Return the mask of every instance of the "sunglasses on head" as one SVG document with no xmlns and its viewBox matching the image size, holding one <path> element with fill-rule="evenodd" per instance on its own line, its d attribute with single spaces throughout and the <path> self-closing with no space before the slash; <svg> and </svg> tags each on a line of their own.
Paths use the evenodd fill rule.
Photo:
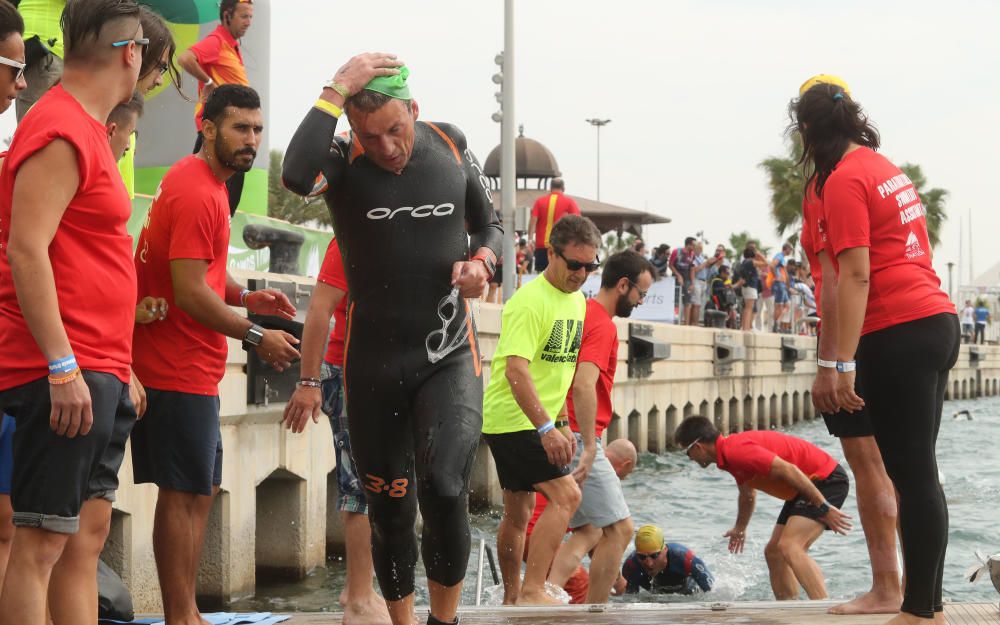
<svg viewBox="0 0 1000 625">
<path fill-rule="evenodd" d="M 588 263 L 569 259 L 565 256 L 561 250 L 556 249 L 555 251 L 557 255 L 565 261 L 567 268 L 571 271 L 578 271 L 581 269 L 585 269 L 589 274 L 600 268 L 600 259 L 596 257 L 594 261 Z"/>
</svg>

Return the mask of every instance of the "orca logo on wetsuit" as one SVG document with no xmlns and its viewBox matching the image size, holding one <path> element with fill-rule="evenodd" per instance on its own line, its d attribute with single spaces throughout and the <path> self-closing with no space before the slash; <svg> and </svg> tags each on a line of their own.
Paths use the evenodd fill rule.
<svg viewBox="0 0 1000 625">
<path fill-rule="evenodd" d="M 410 206 L 406 206 L 395 209 L 391 209 L 382 207 L 370 210 L 367 214 L 367 218 L 373 220 L 392 219 L 401 212 L 406 213 L 415 218 L 424 218 L 434 216 L 446 216 L 451 215 L 454 211 L 455 207 L 453 203 L 444 203 L 438 205 L 428 204 L 415 207 Z"/>
</svg>

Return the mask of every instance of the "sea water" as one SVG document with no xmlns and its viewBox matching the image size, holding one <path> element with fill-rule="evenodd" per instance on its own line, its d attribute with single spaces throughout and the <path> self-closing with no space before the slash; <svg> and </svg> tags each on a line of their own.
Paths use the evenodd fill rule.
<svg viewBox="0 0 1000 625">
<path fill-rule="evenodd" d="M 689 596 L 641 594 L 611 601 L 721 601 L 773 599 L 763 552 L 783 502 L 759 492 L 743 554 L 730 554 L 723 534 L 736 522 L 737 488 L 732 477 L 713 465 L 704 470 L 677 450 L 661 454 L 641 453 L 637 469 L 622 484 L 637 527 L 650 522 L 663 528 L 667 540 L 689 546 L 706 564 L 716 579 L 712 592 Z M 938 446 L 938 461 L 951 516 L 944 581 L 944 597 L 949 601 L 990 602 L 999 599 L 988 578 L 971 585 L 962 574 L 976 562 L 975 550 L 990 556 L 1000 551 L 1000 397 L 982 399 L 945 402 Z M 849 599 L 869 589 L 871 581 L 868 553 L 858 518 L 853 484 L 843 510 L 853 517 L 854 528 L 846 537 L 826 531 L 810 551 L 824 573 L 829 594 L 834 599 Z M 345 564 L 341 558 L 332 558 L 305 579 L 290 584 L 258 581 L 256 597 L 236 602 L 235 610 L 300 611 L 338 611 L 338 597 L 343 587 Z M 472 516 L 473 546 L 463 593 L 462 605 L 474 605 L 480 537 L 494 549 L 500 510 Z M 796 424 L 785 431 L 813 442 L 833 455 L 850 472 L 837 439 L 829 436 L 821 419 Z M 417 564 L 417 604 L 427 604 L 426 579 L 421 564 Z M 488 566 L 484 568 L 483 587 L 494 585 Z M 961 410 L 968 410 L 973 420 L 953 418 Z"/>
</svg>

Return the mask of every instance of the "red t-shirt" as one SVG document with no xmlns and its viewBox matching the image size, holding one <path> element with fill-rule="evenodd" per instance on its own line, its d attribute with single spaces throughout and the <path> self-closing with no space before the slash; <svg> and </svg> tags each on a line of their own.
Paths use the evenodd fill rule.
<svg viewBox="0 0 1000 625">
<path fill-rule="evenodd" d="M 846 155 L 831 174 L 823 188 L 822 201 L 829 247 L 834 257 L 849 248 L 868 247 L 870 256 L 870 279 L 869 294 L 862 335 L 892 326 L 946 312 L 956 314 L 956 308 L 940 286 L 940 281 L 931 264 L 931 247 L 928 240 L 924 208 L 912 183 L 902 171 L 881 155 L 868 148 L 859 148 Z"/>
<path fill-rule="evenodd" d="M 583 336 L 577 360 L 578 364 L 582 362 L 591 362 L 599 368 L 600 372 L 596 387 L 597 396 L 596 435 L 599 439 L 612 420 L 612 406 L 611 393 L 618 360 L 618 332 L 612 318 L 601 304 L 594 299 L 589 299 L 587 303 Z M 573 405 L 571 388 L 567 398 L 567 405 L 569 412 L 570 427 L 573 432 L 580 432 Z"/>
<path fill-rule="evenodd" d="M 738 485 L 747 484 L 783 500 L 792 500 L 799 494 L 791 485 L 770 476 L 771 464 L 776 456 L 797 467 L 812 481 L 826 479 L 835 469 L 838 463 L 827 453 L 811 443 L 796 437 L 776 431 L 747 431 L 726 437 L 720 436 L 716 442 L 718 468 L 732 473 Z"/>
<path fill-rule="evenodd" d="M 347 293 L 348 287 L 341 254 L 337 240 L 332 239 L 327 249 L 317 280 Z M 337 366 L 342 366 L 344 361 L 344 348 L 346 333 L 346 325 L 347 297 L 344 296 L 334 311 L 335 324 L 330 336 L 328 345 L 324 360 L 330 364 Z"/>
<path fill-rule="evenodd" d="M 554 191 L 549 194 L 539 197 L 534 204 L 531 216 L 537 218 L 536 227 L 535 245 L 536 249 L 542 249 L 548 246 L 549 236 L 553 225 L 566 214 L 581 215 L 580 210 L 575 200 L 560 191 Z"/>
<path fill-rule="evenodd" d="M 163 297 L 168 301 L 169 313 L 164 320 L 135 326 L 134 369 L 142 384 L 156 389 L 202 395 L 218 395 L 218 385 L 224 374 L 228 352 L 226 336 L 197 322 L 176 304 L 170 269 L 171 260 L 192 259 L 209 261 L 204 282 L 224 300 L 227 278 L 226 266 L 230 233 L 230 216 L 226 186 L 214 175 L 207 162 L 191 154 L 173 165 L 161 182 L 138 240 L 135 257 L 139 296 Z"/>
<path fill-rule="evenodd" d="M 203 39 L 189 48 L 196 58 L 200 67 L 206 72 L 216 85 L 227 84 L 234 84 L 248 86 L 249 82 L 239 44 L 226 27 L 220 24 L 217 28 Z M 197 131 L 202 131 L 201 120 L 203 106 L 201 102 L 201 95 L 204 88 L 204 83 L 198 82 L 198 94 L 199 98 L 195 110 L 195 119 Z"/>
<path fill-rule="evenodd" d="M 131 203 L 109 147 L 105 125 L 92 117 L 58 84 L 39 100 L 18 126 L 0 175 L 0 342 L 7 357 L 0 359 L 0 388 L 9 389 L 48 375 L 47 361 L 27 327 L 16 296 L 7 253 L 15 177 L 19 168 L 28 158 L 58 139 L 68 142 L 76 151 L 80 185 L 63 215 L 49 248 L 61 319 L 80 368 L 113 374 L 124 383 L 129 381 L 136 296 L 131 237 L 125 227 L 131 212 Z"/>
<path fill-rule="evenodd" d="M 801 238 L 801 244 L 808 259 L 810 271 L 815 285 L 814 293 L 818 311 L 822 317 L 821 301 L 822 269 L 818 254 L 825 249 L 827 241 L 821 200 L 815 195 L 814 183 L 809 183 L 803 201 L 803 222 Z M 836 267 L 836 259 L 832 258 L 834 265 Z"/>
</svg>

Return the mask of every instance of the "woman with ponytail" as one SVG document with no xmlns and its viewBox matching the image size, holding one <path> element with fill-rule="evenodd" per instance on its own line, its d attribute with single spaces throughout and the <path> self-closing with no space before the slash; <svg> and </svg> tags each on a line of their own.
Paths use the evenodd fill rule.
<svg viewBox="0 0 1000 625">
<path fill-rule="evenodd" d="M 898 492 L 901 538 L 906 574 L 906 584 L 900 613 L 888 622 L 894 625 L 943 622 L 942 579 L 948 536 L 948 511 L 939 480 L 935 449 L 948 373 L 957 361 L 960 331 L 955 307 L 940 287 L 940 279 L 933 270 L 923 205 L 912 183 L 900 169 L 876 152 L 881 138 L 863 110 L 842 85 L 818 81 L 804 87 L 801 96 L 790 104 L 791 130 L 801 134 L 804 149 L 802 163 L 810 173 L 807 184 L 821 204 L 819 231 L 826 235 L 826 250 L 836 262 L 836 385 L 817 405 L 854 412 L 867 407 L 872 420 L 872 428 L 887 472 Z M 855 391 L 855 371 L 864 381 L 861 398 Z"/>
</svg>

